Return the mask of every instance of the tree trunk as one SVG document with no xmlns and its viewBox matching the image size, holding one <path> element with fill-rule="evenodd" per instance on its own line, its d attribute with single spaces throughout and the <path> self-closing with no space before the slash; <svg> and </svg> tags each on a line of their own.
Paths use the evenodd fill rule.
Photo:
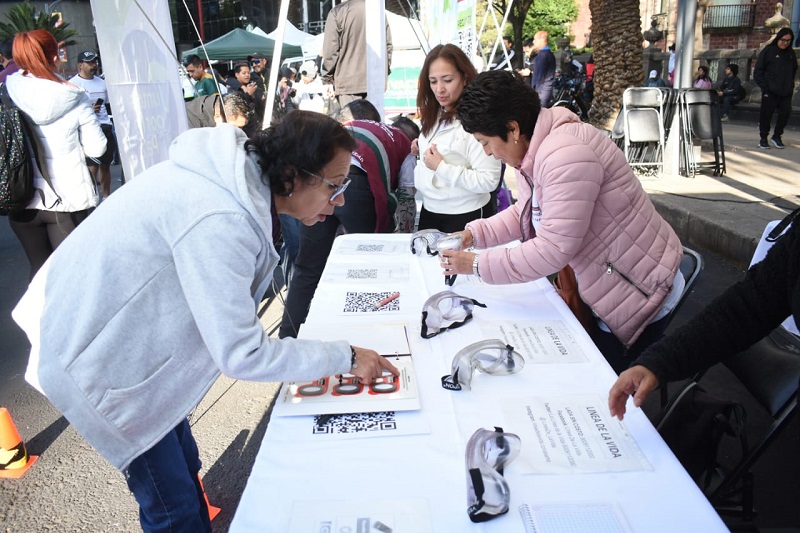
<svg viewBox="0 0 800 533">
<path fill-rule="evenodd" d="M 642 86 L 644 81 L 642 57 L 642 38 L 639 0 L 590 0 L 590 8 L 592 19 L 593 58 L 595 63 L 594 86 L 594 98 L 591 111 L 591 122 L 598 127 L 611 131 L 622 103 L 622 94 L 627 87 Z"/>
</svg>

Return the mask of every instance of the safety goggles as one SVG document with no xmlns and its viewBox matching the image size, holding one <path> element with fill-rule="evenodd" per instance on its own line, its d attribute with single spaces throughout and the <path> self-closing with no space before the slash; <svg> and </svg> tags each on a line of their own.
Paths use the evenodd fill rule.
<svg viewBox="0 0 800 533">
<path fill-rule="evenodd" d="M 455 250 L 460 251 L 462 248 L 462 237 L 458 234 L 445 233 L 435 229 L 419 230 L 412 235 L 411 242 L 411 251 L 415 254 L 420 254 L 425 250 L 429 256 L 436 256 L 441 250 Z"/>
<path fill-rule="evenodd" d="M 503 475 L 504 468 L 517 457 L 521 448 L 521 439 L 516 434 L 503 432 L 502 428 L 496 427 L 494 431 L 481 428 L 472 435 L 467 444 L 466 453 L 468 513 L 472 523 L 484 522 L 506 513 L 510 503 L 510 489 Z"/>
<path fill-rule="evenodd" d="M 443 291 L 430 296 L 424 304 L 422 313 L 421 334 L 423 338 L 429 339 L 449 329 L 455 329 L 462 326 L 472 319 L 472 312 L 475 305 L 486 309 L 486 305 L 470 298 L 464 297 L 450 291 Z"/>
<path fill-rule="evenodd" d="M 524 366 L 525 362 L 521 354 L 515 351 L 513 347 L 498 339 L 489 339 L 468 345 L 456 354 L 451 365 L 451 374 L 442 377 L 442 386 L 449 390 L 470 390 L 472 377 L 475 370 L 491 375 L 506 375 L 519 372 Z"/>
</svg>

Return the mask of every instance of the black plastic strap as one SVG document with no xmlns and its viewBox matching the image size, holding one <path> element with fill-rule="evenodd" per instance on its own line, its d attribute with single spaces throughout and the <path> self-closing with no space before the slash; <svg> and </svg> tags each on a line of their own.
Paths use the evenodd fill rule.
<svg viewBox="0 0 800 533">
<path fill-rule="evenodd" d="M 777 241 L 787 227 L 792 224 L 795 219 L 800 215 L 800 207 L 791 212 L 770 232 L 766 238 L 766 242 L 773 242 Z"/>
</svg>

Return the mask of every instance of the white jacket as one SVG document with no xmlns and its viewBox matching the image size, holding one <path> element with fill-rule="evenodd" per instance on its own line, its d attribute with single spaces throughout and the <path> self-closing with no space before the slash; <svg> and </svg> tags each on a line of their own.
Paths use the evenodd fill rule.
<svg viewBox="0 0 800 533">
<path fill-rule="evenodd" d="M 8 77 L 6 83 L 10 97 L 33 121 L 35 131 L 41 141 L 44 153 L 39 154 L 40 163 L 45 164 L 53 185 L 62 202 L 57 204 L 57 197 L 36 169 L 35 186 L 44 193 L 44 203 L 38 193 L 27 208 L 65 212 L 81 211 L 96 206 L 98 202 L 96 187 L 85 163 L 85 157 L 101 157 L 106 149 L 106 140 L 96 116 L 92 109 L 89 97 L 83 89 L 72 84 L 55 82 L 26 75 L 20 71 Z"/>
<path fill-rule="evenodd" d="M 421 159 L 415 168 L 415 187 L 421 195 L 423 205 L 426 210 L 439 214 L 462 214 L 477 210 L 485 205 L 490 199 L 490 193 L 499 185 L 501 162 L 485 154 L 483 148 L 472 135 L 464 131 L 459 120 L 455 120 L 440 128 L 438 123 L 433 127 L 431 139 L 422 134 L 418 139 L 420 155 L 424 154 L 431 144 L 435 144 L 443 159 L 435 171 L 429 169 Z"/>
</svg>

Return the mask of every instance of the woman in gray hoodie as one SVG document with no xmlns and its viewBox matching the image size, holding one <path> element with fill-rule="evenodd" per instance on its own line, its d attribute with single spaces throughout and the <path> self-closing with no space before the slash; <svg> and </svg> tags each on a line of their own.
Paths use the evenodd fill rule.
<svg viewBox="0 0 800 533">
<path fill-rule="evenodd" d="M 84 438 L 122 472 L 140 505 L 140 520 L 144 531 L 210 531 L 209 518 L 198 480 L 200 461 L 186 416 L 201 400 L 221 373 L 236 379 L 256 381 L 308 380 L 349 372 L 367 381 L 395 368 L 374 351 L 350 346 L 345 340 L 329 342 L 268 338 L 256 312 L 279 259 L 272 242 L 271 211 L 292 216 L 309 225 L 322 220 L 343 203 L 354 140 L 338 122 L 316 112 L 295 111 L 276 126 L 258 133 L 250 142 L 242 131 L 230 125 L 188 130 L 171 143 L 169 159 L 148 169 L 107 200 L 56 251 L 38 273 L 13 315 L 31 339 L 32 351 L 26 379 L 46 395 Z"/>
</svg>

